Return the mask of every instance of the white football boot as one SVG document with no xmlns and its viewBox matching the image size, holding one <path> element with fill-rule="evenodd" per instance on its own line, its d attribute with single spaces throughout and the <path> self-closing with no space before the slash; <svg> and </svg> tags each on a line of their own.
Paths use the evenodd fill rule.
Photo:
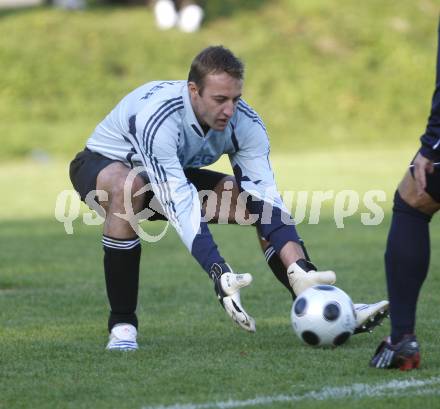
<svg viewBox="0 0 440 409">
<path fill-rule="evenodd" d="M 133 351 L 138 349 L 138 345 L 136 340 L 137 334 L 137 330 L 133 325 L 129 324 L 118 324 L 113 327 L 109 336 L 109 341 L 106 347 L 107 350 Z"/>
<path fill-rule="evenodd" d="M 316 267 L 310 262 L 304 259 L 301 259 L 296 262 L 291 264 L 288 268 L 287 271 L 289 282 L 294 292 L 297 296 L 310 287 L 317 285 L 333 285 L 336 281 L 336 274 L 332 271 L 316 271 Z"/>
<path fill-rule="evenodd" d="M 375 327 L 382 324 L 382 322 L 389 314 L 389 302 L 385 300 L 372 304 L 354 304 L 354 306 L 356 317 L 356 327 L 354 333 L 357 334 L 367 332 L 372 332 Z"/>
<path fill-rule="evenodd" d="M 154 14 L 156 22 L 157 27 L 162 30 L 166 30 L 170 29 L 175 26 L 177 22 L 178 16 L 174 3 L 170 0 L 157 0 L 154 5 Z"/>
<path fill-rule="evenodd" d="M 190 4 L 185 6 L 180 10 L 178 18 L 177 24 L 180 30 L 187 33 L 192 33 L 198 31 L 201 25 L 202 20 L 204 15 L 203 10 L 200 6 L 194 4 Z"/>
</svg>

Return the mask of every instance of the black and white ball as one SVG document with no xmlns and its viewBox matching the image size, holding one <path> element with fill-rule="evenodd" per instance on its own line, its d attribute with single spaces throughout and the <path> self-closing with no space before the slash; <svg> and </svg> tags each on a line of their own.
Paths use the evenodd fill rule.
<svg viewBox="0 0 440 409">
<path fill-rule="evenodd" d="M 291 312 L 291 319 L 294 331 L 302 341 L 309 345 L 316 346 L 339 346 L 346 342 L 354 332 L 356 325 L 355 313 L 353 304 L 351 298 L 343 291 L 337 287 L 329 285 L 318 285 L 310 288 L 301 293 L 293 304 Z"/>
</svg>

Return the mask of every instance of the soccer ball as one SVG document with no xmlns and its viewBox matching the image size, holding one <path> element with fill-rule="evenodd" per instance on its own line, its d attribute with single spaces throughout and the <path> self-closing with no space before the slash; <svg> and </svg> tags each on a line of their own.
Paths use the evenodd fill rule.
<svg viewBox="0 0 440 409">
<path fill-rule="evenodd" d="M 291 319 L 294 331 L 300 339 L 308 345 L 319 346 L 337 346 L 341 345 L 347 341 L 353 333 L 356 326 L 355 312 L 351 298 L 343 291 L 337 287 L 329 285 L 318 285 L 310 288 L 301 293 L 293 304 L 291 312 Z"/>
</svg>

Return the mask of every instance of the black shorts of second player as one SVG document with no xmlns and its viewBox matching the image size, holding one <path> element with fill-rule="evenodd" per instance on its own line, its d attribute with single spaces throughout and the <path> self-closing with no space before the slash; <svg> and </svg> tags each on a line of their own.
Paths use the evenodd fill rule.
<svg viewBox="0 0 440 409">
<path fill-rule="evenodd" d="M 93 152 L 86 148 L 83 151 L 79 152 L 70 164 L 69 174 L 73 186 L 80 196 L 84 203 L 89 192 L 96 190 L 96 183 L 99 172 L 112 163 L 119 161 L 108 158 L 98 153 Z M 221 180 L 229 175 L 223 173 L 205 169 L 189 168 L 184 170 L 184 172 L 187 178 L 196 188 L 198 192 L 203 191 L 210 191 L 214 190 Z M 154 193 L 151 189 L 146 192 L 145 207 L 151 209 L 154 213 L 147 219 L 151 221 L 156 220 L 168 220 L 164 215 L 153 210 L 150 205 L 155 201 Z M 148 185 L 149 182 L 147 176 L 143 173 L 140 174 Z M 94 200 L 98 203 L 96 197 Z"/>
<path fill-rule="evenodd" d="M 427 185 L 425 191 L 430 195 L 432 199 L 439 203 L 440 203 L 440 169 L 439 167 L 435 167 L 433 173 L 427 173 L 426 175 L 426 179 Z M 414 167 L 410 168 L 412 176 L 414 176 Z M 414 160 L 414 158 L 411 163 L 412 165 Z M 417 155 L 420 152 L 417 152 L 416 157 Z"/>
</svg>

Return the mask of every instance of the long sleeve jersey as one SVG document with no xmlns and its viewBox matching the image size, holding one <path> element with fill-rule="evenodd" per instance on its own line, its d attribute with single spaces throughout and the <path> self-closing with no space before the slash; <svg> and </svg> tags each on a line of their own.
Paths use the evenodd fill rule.
<svg viewBox="0 0 440 409">
<path fill-rule="evenodd" d="M 204 219 L 197 190 L 187 179 L 184 173 L 185 168 L 200 168 L 216 162 L 221 155 L 228 154 L 237 181 L 241 190 L 249 193 L 246 205 L 251 214 L 259 216 L 256 224 L 262 237 L 271 242 L 276 251 L 280 251 L 286 242 L 299 240 L 294 224 L 277 191 L 269 159 L 269 141 L 264 124 L 256 112 L 240 99 L 225 131 L 218 131 L 211 129 L 205 134 L 197 120 L 192 107 L 186 81 L 154 81 L 141 86 L 125 96 L 96 128 L 86 144 L 90 150 L 124 163 L 130 167 L 143 166 L 151 183 L 152 188 L 168 219 L 176 230 L 187 248 L 207 272 L 214 263 L 225 262 L 220 254 Z"/>
</svg>

